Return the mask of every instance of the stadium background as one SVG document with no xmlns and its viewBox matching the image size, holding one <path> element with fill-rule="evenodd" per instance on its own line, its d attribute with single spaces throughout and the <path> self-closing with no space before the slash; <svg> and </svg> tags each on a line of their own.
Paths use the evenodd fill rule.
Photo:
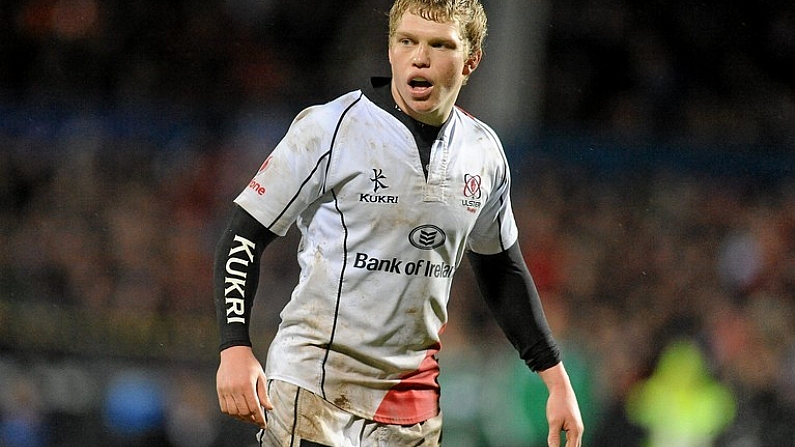
<svg viewBox="0 0 795 447">
<path fill-rule="evenodd" d="M 782 1 L 716 2 L 604 0 L 484 0 L 492 24 L 485 61 L 464 92 L 461 105 L 502 133 L 514 172 L 513 198 L 524 251 L 542 293 L 550 322 L 562 345 L 587 422 L 587 446 L 638 446 L 647 438 L 662 446 L 795 446 L 795 67 L 795 3 Z M 0 2 L 0 446 L 250 446 L 252 429 L 220 416 L 215 399 L 216 336 L 210 290 L 212 252 L 231 202 L 301 107 L 330 99 L 363 83 L 370 74 L 386 74 L 386 0 L 249 0 L 177 1 L 21 0 Z M 465 266 L 457 277 L 441 362 L 447 446 L 543 446 L 543 386 L 524 370 L 482 306 Z M 262 357 L 296 274 L 293 231 L 266 254 L 255 332 Z"/>
</svg>

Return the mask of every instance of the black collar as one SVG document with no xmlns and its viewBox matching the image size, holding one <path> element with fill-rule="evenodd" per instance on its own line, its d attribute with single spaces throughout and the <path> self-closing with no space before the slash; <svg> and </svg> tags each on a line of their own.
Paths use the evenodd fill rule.
<svg viewBox="0 0 795 447">
<path fill-rule="evenodd" d="M 385 77 L 373 77 L 363 90 L 366 96 L 372 100 L 377 105 L 391 114 L 404 124 L 415 136 L 419 140 L 426 144 L 431 145 L 438 135 L 441 127 L 433 126 L 422 123 L 416 120 L 401 110 L 395 102 L 391 90 L 391 78 Z"/>
</svg>

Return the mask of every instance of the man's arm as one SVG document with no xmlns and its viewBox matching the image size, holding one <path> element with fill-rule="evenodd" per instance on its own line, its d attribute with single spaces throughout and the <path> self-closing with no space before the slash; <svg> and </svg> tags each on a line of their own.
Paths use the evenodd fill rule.
<svg viewBox="0 0 795 447">
<path fill-rule="evenodd" d="M 550 447 L 560 445 L 561 431 L 567 431 L 566 447 L 580 447 L 582 437 L 583 425 L 575 394 L 562 362 L 559 350 L 551 334 L 535 284 L 522 256 L 519 243 L 495 255 L 482 255 L 468 251 L 468 257 L 482 295 L 496 321 L 526 364 L 541 377 L 549 392 L 546 410 L 549 427 L 548 443 Z"/>
<path fill-rule="evenodd" d="M 483 255 L 468 251 L 468 258 L 473 269 L 481 293 L 488 307 L 494 316 L 497 323 L 528 366 L 534 371 L 540 371 L 551 367 L 560 362 L 560 354 L 549 328 L 536 287 L 523 259 L 518 242 L 505 251 L 492 255 Z"/>
<path fill-rule="evenodd" d="M 265 426 L 264 409 L 272 409 L 265 390 L 266 378 L 261 365 L 253 354 L 249 332 L 251 312 L 259 281 L 260 258 L 265 247 L 277 237 L 241 208 L 235 205 L 227 228 L 219 240 L 215 254 L 214 271 L 214 299 L 220 337 L 220 363 L 216 378 L 219 403 L 222 412 L 243 421 Z"/>
</svg>

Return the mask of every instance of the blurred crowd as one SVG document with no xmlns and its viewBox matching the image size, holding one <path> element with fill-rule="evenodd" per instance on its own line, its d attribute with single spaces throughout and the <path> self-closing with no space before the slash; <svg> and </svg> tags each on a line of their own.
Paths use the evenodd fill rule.
<svg viewBox="0 0 795 447">
<path fill-rule="evenodd" d="M 0 65 L 0 99 L 50 104 L 75 103 L 81 106 L 134 106 L 142 102 L 166 103 L 201 109 L 207 126 L 219 125 L 242 108 L 268 106 L 296 111 L 307 103 L 329 99 L 342 91 L 360 85 L 371 74 L 386 74 L 386 16 L 391 0 L 280 1 L 268 0 L 217 0 L 198 3 L 186 1 L 12 0 L 0 3 L 0 59 L 11 62 Z M 795 4 L 783 0 L 743 1 L 728 5 L 714 1 L 567 0 L 552 2 L 541 0 L 531 4 L 548 20 L 534 33 L 545 48 L 539 61 L 541 95 L 528 95 L 525 85 L 516 85 L 517 94 L 541 98 L 543 126 L 572 131 L 603 131 L 630 139 L 654 137 L 687 139 L 707 143 L 772 145 L 791 144 L 795 138 Z M 495 20 L 491 35 L 517 32 L 501 28 L 497 20 L 501 2 L 520 0 L 483 0 Z M 517 58 L 527 43 L 508 40 Z"/>
<path fill-rule="evenodd" d="M 730 5 L 715 1 L 562 0 L 553 2 L 547 49 L 544 116 L 546 125 L 610 132 L 627 140 L 649 138 L 680 138 L 706 145 L 754 144 L 759 149 L 795 141 L 795 34 L 795 4 L 786 1 L 734 2 Z"/>
<path fill-rule="evenodd" d="M 251 445 L 253 431 L 219 415 L 213 392 L 217 342 L 211 293 L 211 264 L 216 241 L 233 198 L 246 184 L 299 108 L 334 96 L 369 75 L 349 71 L 382 67 L 383 33 L 366 20 L 381 20 L 391 1 L 101 2 L 97 0 L 20 0 L 0 3 L 0 61 L 0 88 L 0 447 Z M 547 38 L 543 136 L 505 135 L 514 172 L 513 200 L 523 249 L 581 401 L 589 446 L 795 446 L 795 168 L 790 151 L 795 143 L 795 7 L 785 2 L 734 4 L 570 0 L 553 4 Z M 521 364 L 487 314 L 466 265 L 457 272 L 441 360 L 447 442 L 458 447 L 544 446 L 544 389 Z M 261 358 L 298 272 L 293 254 L 298 237 L 293 230 L 266 253 L 254 329 Z M 676 162 L 660 163 L 668 146 L 680 149 Z M 592 142 L 615 141 L 609 148 Z"/>
</svg>

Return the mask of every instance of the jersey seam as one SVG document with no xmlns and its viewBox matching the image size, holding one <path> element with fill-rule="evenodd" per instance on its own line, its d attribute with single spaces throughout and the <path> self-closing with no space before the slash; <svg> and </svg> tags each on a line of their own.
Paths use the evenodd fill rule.
<svg viewBox="0 0 795 447">
<path fill-rule="evenodd" d="M 279 221 L 295 202 L 306 185 L 316 174 L 323 160 L 328 158 L 328 162 L 324 174 L 322 191 L 325 193 L 326 181 L 332 161 L 332 154 L 334 145 L 340 128 L 345 117 L 352 107 L 358 103 L 363 94 L 359 94 L 361 95 L 354 101 L 342 112 L 338 121 L 328 150 L 320 156 L 315 166 L 300 185 L 298 189 L 281 211 L 272 221 L 267 227 L 270 231 Z"/>
<path fill-rule="evenodd" d="M 343 110 L 337 123 L 333 134 L 327 154 L 329 154 L 329 162 L 326 167 L 325 176 L 322 191 L 326 194 L 326 180 L 328 179 L 329 171 L 331 168 L 333 158 L 332 154 L 334 149 L 341 126 L 347 115 L 350 110 L 356 105 L 357 105 L 364 95 L 364 94 L 360 92 L 358 97 L 347 107 Z"/>
<path fill-rule="evenodd" d="M 310 173 L 304 180 L 301 184 L 296 192 L 288 202 L 283 208 L 281 212 L 273 219 L 271 223 L 267 227 L 270 231 L 274 225 L 276 225 L 297 199 L 301 192 L 309 181 L 315 175 L 319 168 L 321 163 L 324 159 L 328 157 L 330 161 L 331 149 L 320 156 L 315 166 Z"/>
<path fill-rule="evenodd" d="M 329 339 L 321 366 L 321 372 L 320 391 L 324 399 L 326 398 L 325 384 L 326 378 L 326 366 L 335 337 L 341 302 L 343 281 L 347 264 L 347 244 L 348 232 L 343 213 L 339 206 L 337 196 L 332 187 L 331 192 L 334 201 L 334 205 L 339 215 L 343 232 L 342 253 L 342 264 L 340 270 L 333 322 Z M 339 119 L 327 153 L 332 154 L 339 130 L 347 114 L 361 99 L 364 94 L 360 93 L 359 97 L 350 105 L 344 110 Z M 329 162 L 326 168 L 326 179 L 328 176 L 328 172 L 330 168 L 332 157 L 329 157 Z"/>
</svg>

